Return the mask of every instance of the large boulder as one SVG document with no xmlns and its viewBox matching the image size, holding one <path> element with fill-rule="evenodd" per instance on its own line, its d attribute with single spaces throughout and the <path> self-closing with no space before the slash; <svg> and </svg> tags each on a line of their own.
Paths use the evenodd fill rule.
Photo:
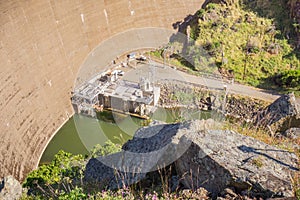
<svg viewBox="0 0 300 200">
<path fill-rule="evenodd" d="M 195 190 L 202 187 L 208 191 L 214 198 L 223 192 L 226 188 L 232 188 L 236 193 L 241 194 L 247 193 L 248 196 L 266 198 L 280 196 L 288 197 L 293 196 L 293 189 L 290 177 L 299 171 L 297 167 L 297 158 L 293 153 L 273 147 L 249 137 L 230 131 L 216 130 L 220 128 L 211 120 L 198 120 L 189 122 L 174 124 L 164 124 L 140 129 L 135 135 L 133 139 L 127 142 L 123 147 L 123 151 L 118 154 L 114 154 L 107 157 L 98 158 L 99 161 L 91 160 L 87 166 L 86 176 L 85 180 L 101 182 L 108 180 L 107 185 L 112 186 L 119 186 L 129 185 L 144 178 L 148 172 L 154 171 L 173 164 L 176 168 L 178 179 L 185 188 Z M 116 173 L 118 181 L 121 185 L 116 184 L 115 179 Z"/>
<path fill-rule="evenodd" d="M 22 195 L 22 187 L 20 183 L 12 176 L 6 176 L 8 177 L 4 177 L 1 181 L 0 179 L 0 200 L 15 200 L 19 199 Z"/>
<path fill-rule="evenodd" d="M 185 138 L 184 135 L 201 130 L 212 128 L 213 122 L 211 119 L 210 123 L 204 121 L 200 121 L 198 126 L 191 127 L 191 123 L 161 124 L 140 129 L 135 133 L 134 138 L 123 145 L 121 152 L 98 158 L 90 159 L 86 167 L 84 179 L 87 185 L 96 185 L 100 188 L 115 189 L 130 185 L 145 179 L 147 173 L 155 171 L 173 163 L 189 148 L 191 141 L 180 141 Z"/>
<path fill-rule="evenodd" d="M 138 182 L 145 178 L 146 173 L 141 173 L 140 171 L 132 172 L 125 169 L 126 165 L 118 161 L 126 160 L 125 157 L 123 160 L 122 157 L 125 156 L 126 158 L 125 152 L 119 152 L 121 153 L 112 154 L 104 157 L 94 158 L 90 159 L 86 166 L 84 181 L 85 189 L 91 191 L 98 191 L 104 189 L 114 190 L 115 189 L 120 189 Z M 131 163 L 132 157 L 127 156 L 127 163 Z M 137 166 L 134 167 L 137 168 Z"/>
<path fill-rule="evenodd" d="M 300 129 L 300 109 L 295 97 L 293 93 L 289 93 L 291 94 L 287 94 L 283 95 L 274 102 L 261 111 L 256 115 L 255 124 L 262 127 L 267 127 L 273 132 L 283 132 L 292 127 L 299 127 Z"/>
<path fill-rule="evenodd" d="M 284 196 L 288 197 L 293 196 L 293 186 L 290 180 L 290 174 L 296 173 L 300 170 L 297 167 L 297 157 L 293 154 L 287 151 L 278 149 L 249 137 L 241 135 L 232 131 L 221 131 L 216 130 L 212 131 L 192 133 L 187 136 L 192 142 L 191 146 L 185 154 L 175 162 L 177 173 L 182 176 L 181 181 L 187 188 L 203 187 L 216 196 L 226 188 L 233 188 L 236 192 L 241 194 L 246 193 L 252 197 L 258 197 L 267 198 L 277 196 Z"/>
</svg>

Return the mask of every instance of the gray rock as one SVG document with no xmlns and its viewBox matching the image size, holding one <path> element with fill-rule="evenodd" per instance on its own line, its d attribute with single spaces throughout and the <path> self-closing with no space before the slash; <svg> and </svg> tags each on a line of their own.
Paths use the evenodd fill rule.
<svg viewBox="0 0 300 200">
<path fill-rule="evenodd" d="M 297 157 L 291 153 L 260 142 L 252 138 L 235 133 L 231 131 L 209 131 L 205 132 L 190 133 L 187 137 L 194 142 L 186 153 L 175 163 L 177 172 L 183 176 L 182 180 L 184 185 L 189 188 L 198 187 L 203 187 L 216 196 L 227 187 L 233 187 L 240 193 L 244 190 L 253 197 L 258 197 L 267 198 L 275 196 L 293 196 L 293 191 L 292 184 L 290 180 L 290 174 L 298 172 L 300 170 L 296 167 Z"/>
<path fill-rule="evenodd" d="M 187 141 L 183 142 L 182 139 L 184 139 L 183 135 L 188 134 L 189 131 L 197 131 L 191 128 L 197 128 L 196 126 L 190 127 L 190 123 L 183 123 L 181 124 L 163 124 L 139 129 L 136 133 L 133 139 L 124 144 L 122 148 L 122 152 L 117 153 L 95 159 L 91 159 L 86 166 L 84 181 L 88 184 L 98 185 L 101 188 L 115 189 L 130 185 L 143 180 L 148 172 L 155 171 L 175 162 L 189 147 L 191 142 Z M 198 130 L 204 130 L 212 127 L 212 124 L 216 124 L 211 120 L 199 122 Z"/>
<path fill-rule="evenodd" d="M 253 123 L 253 120 L 259 111 L 264 109 L 264 102 L 256 99 L 248 98 L 243 97 L 231 94 L 227 96 L 226 109 L 226 116 L 232 118 L 236 119 L 234 120 L 249 122 Z"/>
<path fill-rule="evenodd" d="M 4 177 L 0 182 L 0 199 L 3 200 L 14 200 L 19 199 L 22 195 L 22 187 L 20 183 L 12 176 L 10 175 L 11 176 Z"/>
<path fill-rule="evenodd" d="M 126 164 L 117 166 L 114 166 L 114 164 L 119 162 L 124 154 L 121 151 L 120 153 L 112 154 L 108 156 L 90 159 L 86 166 L 84 181 L 86 189 L 90 191 L 94 189 L 98 191 L 102 189 L 109 189 L 111 190 L 116 189 L 120 189 L 127 186 L 131 185 L 144 179 L 146 174 L 141 172 L 137 169 L 136 172 L 126 171 L 125 167 L 127 166 Z M 120 166 L 125 166 L 123 171 Z M 132 169 L 138 168 L 135 165 Z M 133 158 L 128 158 L 129 160 Z"/>
<path fill-rule="evenodd" d="M 296 101 L 296 99 L 293 93 L 289 94 L 283 95 L 274 102 L 268 106 L 263 110 L 257 114 L 255 121 L 255 124 L 262 127 L 267 127 L 272 130 L 270 131 L 277 132 L 283 132 L 292 127 L 299 127 L 300 129 L 300 110 L 299 106 Z"/>
<path fill-rule="evenodd" d="M 140 129 L 132 140 L 127 142 L 122 148 L 123 150 L 120 154 L 115 154 L 102 158 L 98 161 L 92 158 L 86 168 L 85 181 L 107 182 L 105 184 L 110 187 L 129 185 L 143 179 L 146 173 L 174 164 L 181 185 L 188 189 L 196 190 L 199 188 L 203 188 L 209 192 L 215 197 L 227 188 L 233 188 L 236 194 L 247 194 L 253 197 L 258 197 L 267 198 L 280 196 L 289 197 L 293 196 L 293 190 L 290 176 L 299 171 L 296 165 L 297 161 L 297 157 L 292 153 L 274 147 L 258 141 L 252 138 L 230 131 L 216 130 L 219 129 L 218 124 L 210 120 L 199 120 L 195 121 L 176 124 L 169 124 L 161 125 Z M 115 181 L 115 171 L 111 167 L 115 165 L 119 179 Z M 231 196 L 235 193 L 226 192 L 226 194 Z M 102 163 L 108 164 L 109 168 Z"/>
<path fill-rule="evenodd" d="M 284 136 L 292 139 L 296 139 L 300 137 L 300 128 L 291 128 L 287 130 L 283 133 Z"/>
</svg>

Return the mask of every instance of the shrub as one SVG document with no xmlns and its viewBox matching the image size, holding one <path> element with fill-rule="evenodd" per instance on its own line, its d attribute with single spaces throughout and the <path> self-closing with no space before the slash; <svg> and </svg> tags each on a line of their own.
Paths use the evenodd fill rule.
<svg viewBox="0 0 300 200">
<path fill-rule="evenodd" d="M 70 153 L 65 152 L 61 150 L 55 155 L 54 159 L 51 163 L 44 165 L 39 166 L 39 168 L 29 173 L 23 184 L 24 187 L 34 188 L 38 185 L 52 184 L 56 184 L 62 181 L 62 176 L 71 178 L 78 177 L 81 173 L 81 167 L 83 164 L 83 156 L 81 155 L 73 155 Z"/>
<path fill-rule="evenodd" d="M 29 199 L 33 196 L 36 198 L 41 197 L 41 198 L 68 199 L 86 199 L 87 197 L 82 188 L 82 180 L 84 175 L 85 165 L 85 161 L 82 155 L 73 155 L 70 153 L 65 152 L 61 150 L 55 155 L 54 159 L 51 163 L 39 166 L 39 168 L 29 173 L 22 186 L 28 188 L 28 194 L 32 196 L 28 196 L 23 199 Z M 120 151 L 121 147 L 119 145 L 112 143 L 109 139 L 104 146 L 97 145 L 92 149 L 91 156 L 93 157 L 102 156 Z"/>
<path fill-rule="evenodd" d="M 275 81 L 278 85 L 283 86 L 281 87 L 292 88 L 299 89 L 300 87 L 300 70 L 287 70 L 289 71 L 285 71 L 278 75 Z"/>
<path fill-rule="evenodd" d="M 102 146 L 99 144 L 95 145 L 91 151 L 91 156 L 95 158 L 96 157 L 102 156 L 114 153 L 121 151 L 121 146 L 118 144 L 116 144 L 112 142 L 109 140 L 104 144 L 106 145 Z"/>
<path fill-rule="evenodd" d="M 214 3 L 209 3 L 206 7 L 206 9 L 207 11 L 216 9 L 216 8 L 218 5 Z"/>
</svg>

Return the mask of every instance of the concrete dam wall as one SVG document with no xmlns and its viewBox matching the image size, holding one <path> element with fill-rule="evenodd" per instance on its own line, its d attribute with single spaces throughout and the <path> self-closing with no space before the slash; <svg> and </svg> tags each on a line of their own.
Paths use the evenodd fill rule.
<svg viewBox="0 0 300 200">
<path fill-rule="evenodd" d="M 0 122 L 0 177 L 10 174 L 14 175 L 18 180 L 23 180 L 27 173 L 36 167 L 44 149 L 55 132 L 73 113 L 70 101 L 71 94 L 80 66 L 84 63 L 90 52 L 102 42 L 114 35 L 133 28 L 154 27 L 173 29 L 172 24 L 182 20 L 190 14 L 194 14 L 202 5 L 203 0 L 83 0 L 41 0 L 37 1 L 19 0 L 0 1 L 0 68 L 0 107 L 1 111 Z"/>
</svg>

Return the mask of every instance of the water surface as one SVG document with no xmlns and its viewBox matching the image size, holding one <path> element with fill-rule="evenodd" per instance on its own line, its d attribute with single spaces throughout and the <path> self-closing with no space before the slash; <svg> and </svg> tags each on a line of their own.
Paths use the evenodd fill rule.
<svg viewBox="0 0 300 200">
<path fill-rule="evenodd" d="M 88 155 L 93 146 L 97 144 L 103 145 L 108 139 L 113 141 L 113 142 L 122 144 L 132 138 L 137 129 L 147 124 L 148 121 L 124 115 L 114 114 L 112 115 L 116 122 L 112 122 L 108 117 L 108 120 L 100 120 L 75 114 L 57 133 L 49 143 L 41 159 L 40 164 L 49 162 L 53 159 L 55 154 L 60 150 L 76 154 Z M 195 119 L 201 119 L 216 118 L 217 114 L 211 111 L 204 111 L 184 109 L 168 109 L 158 108 L 151 118 L 153 120 L 157 120 L 171 123 L 184 120 Z"/>
</svg>

